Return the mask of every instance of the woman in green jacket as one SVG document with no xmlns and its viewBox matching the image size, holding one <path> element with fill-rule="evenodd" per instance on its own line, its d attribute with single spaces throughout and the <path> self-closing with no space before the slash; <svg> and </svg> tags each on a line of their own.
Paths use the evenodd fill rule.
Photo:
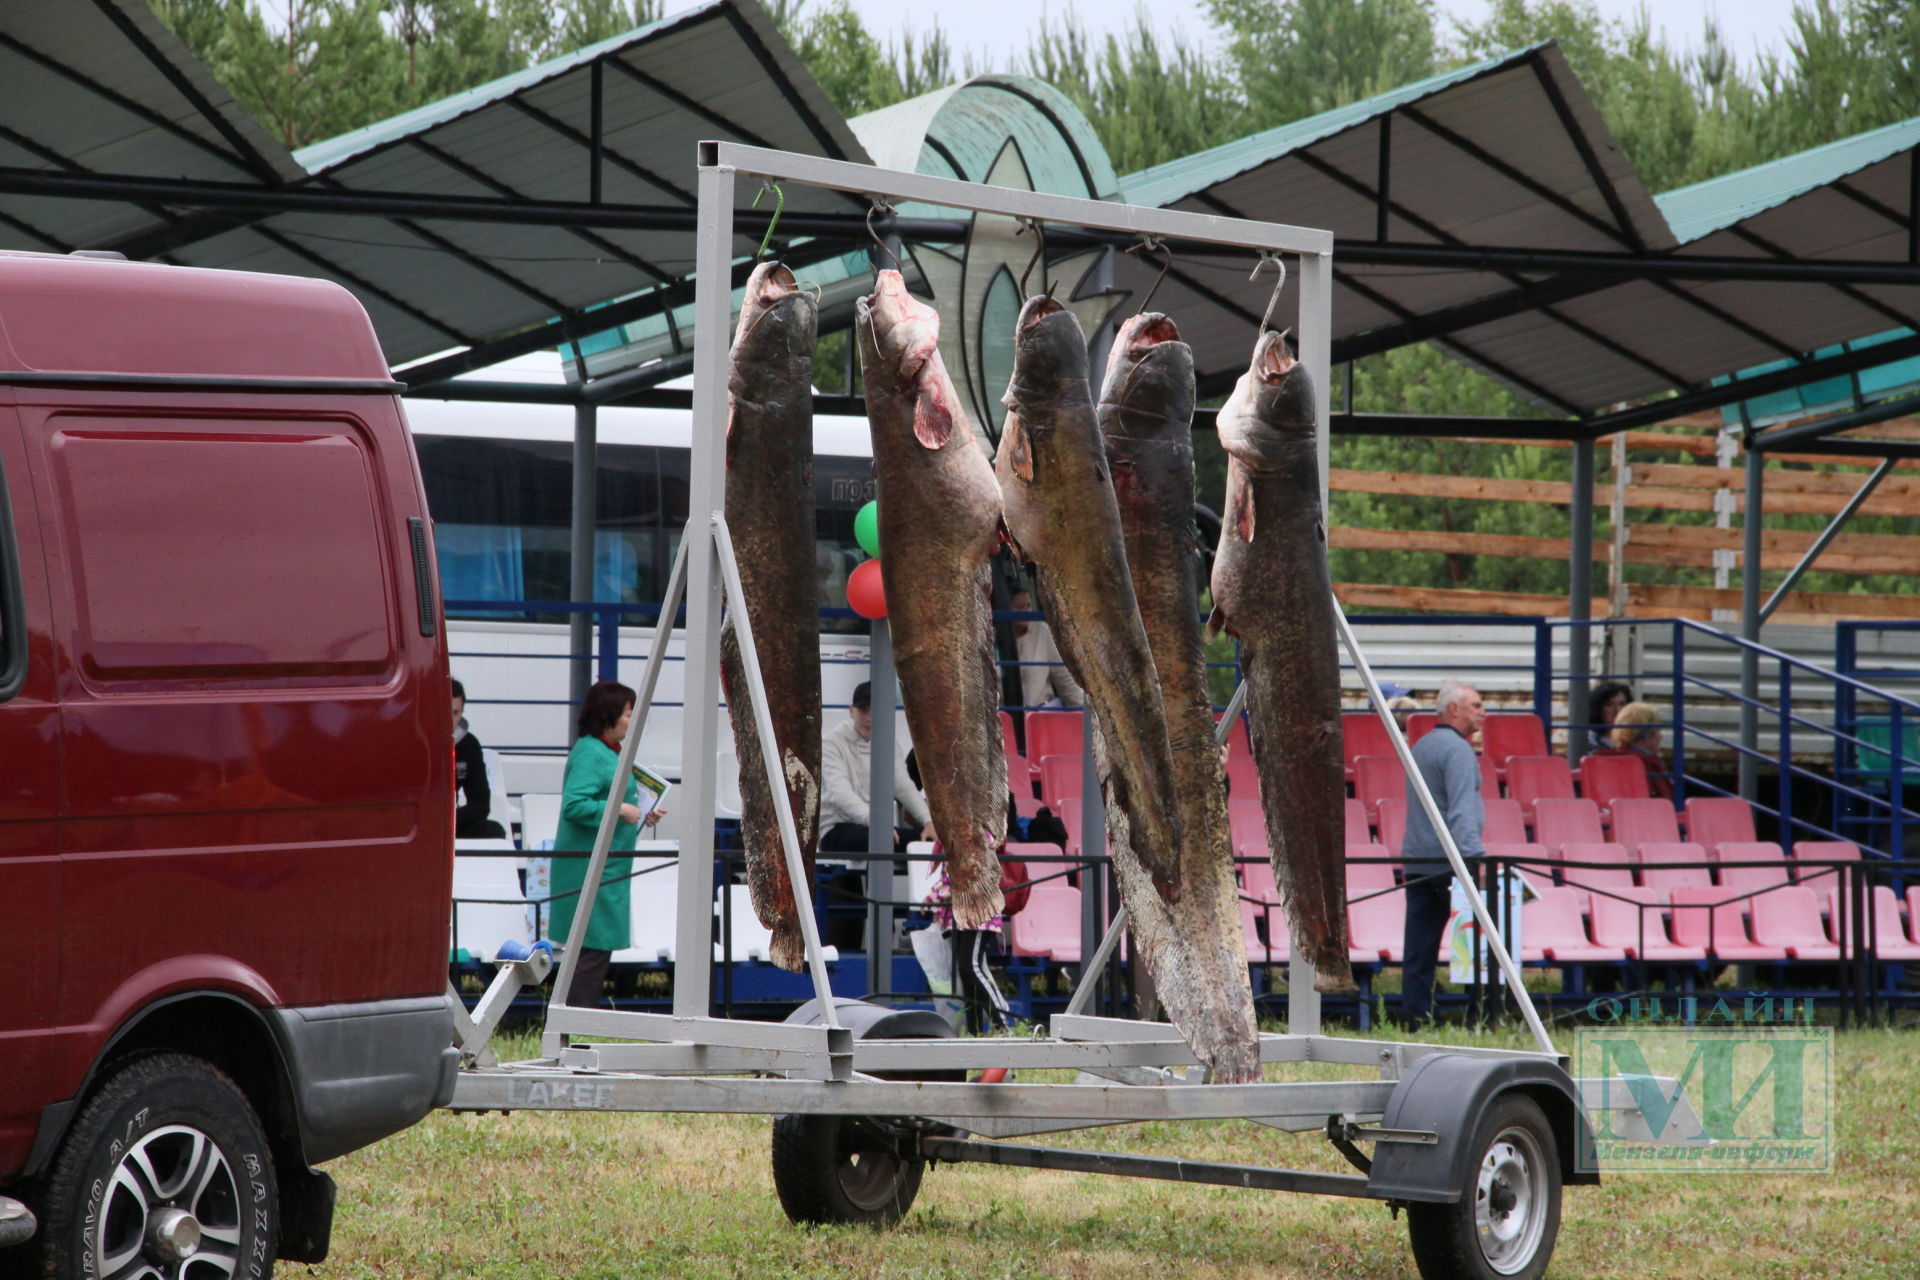
<svg viewBox="0 0 1920 1280">
<path fill-rule="evenodd" d="M 588 853 L 594 845 L 637 698 L 633 689 L 617 682 L 602 680 L 589 688 L 578 721 L 579 737 L 571 749 L 564 774 L 562 806 L 554 847 L 558 851 Z M 600 1004 L 612 952 L 629 945 L 632 858 L 609 856 L 567 997 L 569 1005 L 590 1007 Z M 550 933 L 563 942 L 570 933 L 589 860 L 555 857 L 552 864 L 553 905 Z M 637 782 L 628 776 L 609 854 L 633 851 L 642 821 Z M 659 821 L 659 811 L 644 816 L 647 826 Z"/>
</svg>

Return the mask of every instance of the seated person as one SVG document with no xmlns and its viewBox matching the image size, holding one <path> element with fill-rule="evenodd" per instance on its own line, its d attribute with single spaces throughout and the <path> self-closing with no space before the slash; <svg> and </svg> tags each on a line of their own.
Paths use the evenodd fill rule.
<svg viewBox="0 0 1920 1280">
<path fill-rule="evenodd" d="M 1668 765 L 1660 754 L 1661 730 L 1652 726 L 1661 718 L 1653 706 L 1642 702 L 1632 702 L 1620 708 L 1615 717 L 1604 749 L 1591 753 L 1596 755 L 1631 756 L 1641 760 L 1647 776 L 1650 796 L 1672 802 L 1673 794 Z"/>
<path fill-rule="evenodd" d="M 870 776 L 873 723 L 870 682 L 861 682 L 852 693 L 849 719 L 822 734 L 822 754 L 819 850 L 823 853 L 869 853 Z M 824 858 L 821 863 L 841 867 L 830 882 L 829 901 L 840 909 L 829 915 L 826 941 L 843 949 L 857 949 L 861 944 L 861 924 L 852 905 L 864 902 L 867 882 L 866 863 L 836 863 Z M 936 837 L 926 798 L 909 774 L 904 743 L 896 739 L 894 755 L 894 798 L 907 823 L 894 826 L 890 844 L 896 850 L 915 840 L 933 841 Z"/>
<path fill-rule="evenodd" d="M 455 834 L 457 839 L 503 838 L 506 833 L 499 823 L 490 818 L 491 794 L 481 742 L 471 731 L 463 715 L 466 698 L 462 681 L 450 680 L 455 750 L 455 786 L 457 805 Z"/>
</svg>

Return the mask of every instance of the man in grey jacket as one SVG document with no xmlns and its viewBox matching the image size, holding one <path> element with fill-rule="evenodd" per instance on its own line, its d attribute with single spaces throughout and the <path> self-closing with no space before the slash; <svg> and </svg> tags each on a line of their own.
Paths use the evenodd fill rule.
<svg viewBox="0 0 1920 1280">
<path fill-rule="evenodd" d="M 1402 854 L 1408 881 L 1403 967 L 1403 1016 L 1411 1034 L 1431 1019 L 1433 985 L 1437 951 L 1450 915 L 1452 872 L 1442 845 L 1409 779 L 1406 794 L 1407 819 Z M 1437 727 L 1412 747 L 1412 757 L 1462 857 L 1471 858 L 1483 855 L 1482 831 L 1484 815 L 1479 762 L 1470 740 L 1486 718 L 1481 696 L 1471 687 L 1452 681 L 1443 683 L 1436 697 Z"/>
</svg>

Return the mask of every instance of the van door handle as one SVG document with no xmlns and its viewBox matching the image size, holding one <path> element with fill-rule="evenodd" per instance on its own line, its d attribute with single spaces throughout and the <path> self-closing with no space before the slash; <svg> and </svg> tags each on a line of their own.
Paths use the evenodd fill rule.
<svg viewBox="0 0 1920 1280">
<path fill-rule="evenodd" d="M 409 517 L 408 522 L 419 616 L 419 635 L 430 638 L 437 634 L 437 609 L 432 593 L 431 578 L 425 518 Z"/>
</svg>

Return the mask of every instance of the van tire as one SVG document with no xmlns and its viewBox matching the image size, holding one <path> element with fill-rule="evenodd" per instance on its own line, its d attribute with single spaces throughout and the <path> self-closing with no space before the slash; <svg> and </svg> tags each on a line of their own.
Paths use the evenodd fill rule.
<svg viewBox="0 0 1920 1280">
<path fill-rule="evenodd" d="M 132 1059 L 113 1070 L 90 1098 L 62 1142 L 46 1180 L 34 1272 L 46 1280 L 104 1276 L 123 1270 L 139 1250 L 161 1276 L 178 1277 L 192 1256 L 216 1252 L 233 1260 L 229 1274 L 239 1280 L 263 1280 L 270 1275 L 277 1244 L 279 1209 L 273 1159 L 266 1136 L 247 1098 L 228 1076 L 201 1059 L 178 1053 L 158 1053 Z"/>
</svg>

